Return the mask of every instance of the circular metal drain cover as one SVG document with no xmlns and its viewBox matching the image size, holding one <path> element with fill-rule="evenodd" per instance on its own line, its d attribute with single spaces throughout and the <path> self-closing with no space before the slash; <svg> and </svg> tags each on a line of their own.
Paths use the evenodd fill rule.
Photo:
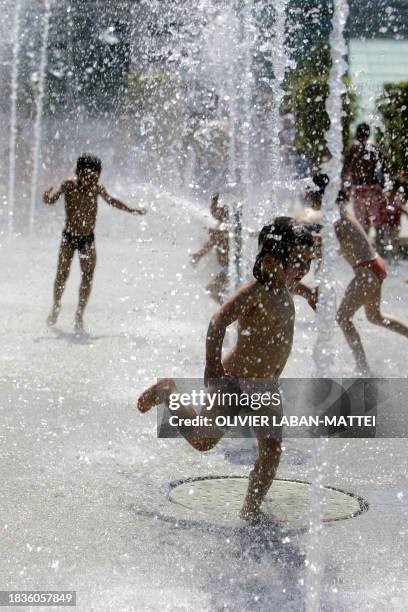
<svg viewBox="0 0 408 612">
<path fill-rule="evenodd" d="M 207 477 L 170 483 L 169 501 L 198 512 L 212 515 L 236 517 L 242 505 L 246 492 L 248 480 L 246 477 Z M 262 510 L 277 520 L 293 523 L 308 523 L 309 517 L 311 486 L 308 482 L 292 480 L 275 479 L 262 506 Z M 368 510 L 368 504 L 362 498 L 350 493 L 331 487 L 325 486 L 323 492 L 322 514 L 324 523 L 351 518 Z"/>
</svg>

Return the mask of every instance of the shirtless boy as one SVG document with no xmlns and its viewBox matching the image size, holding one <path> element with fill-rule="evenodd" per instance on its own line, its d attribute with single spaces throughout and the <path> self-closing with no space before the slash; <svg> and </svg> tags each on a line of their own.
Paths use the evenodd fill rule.
<svg viewBox="0 0 408 612">
<path fill-rule="evenodd" d="M 225 292 L 228 285 L 229 263 L 229 241 L 228 218 L 228 208 L 219 204 L 219 194 L 215 193 L 212 198 L 211 205 L 211 214 L 217 221 L 217 227 L 209 229 L 209 238 L 201 250 L 193 254 L 191 258 L 193 265 L 197 264 L 203 256 L 215 248 L 217 257 L 221 270 L 207 286 L 207 289 L 215 301 L 222 305 L 225 298 Z"/>
<path fill-rule="evenodd" d="M 97 215 L 97 199 L 100 195 L 109 205 L 132 214 L 144 214 L 145 210 L 141 208 L 131 209 L 119 200 L 109 195 L 103 186 L 98 183 L 102 168 L 101 160 L 87 153 L 77 159 L 76 178 L 65 180 L 57 190 L 49 189 L 43 193 L 43 200 L 46 205 L 53 205 L 63 194 L 65 198 L 65 214 L 66 218 L 59 252 L 57 272 L 54 285 L 54 301 L 52 309 L 47 321 L 48 326 L 54 325 L 57 321 L 61 306 L 61 300 L 69 274 L 72 260 L 77 249 L 81 270 L 81 281 L 79 293 L 79 301 L 75 319 L 75 331 L 83 331 L 83 314 L 91 293 L 93 276 L 96 263 L 96 252 L 94 238 L 94 232 Z"/>
<path fill-rule="evenodd" d="M 343 183 L 348 196 L 354 187 L 354 210 L 356 218 L 367 234 L 372 223 L 376 231 L 377 245 L 381 242 L 386 221 L 386 203 L 381 182 L 383 170 L 383 155 L 379 146 L 368 142 L 370 134 L 370 128 L 367 124 L 363 123 L 356 128 L 356 142 L 345 152 L 344 165 L 342 175 Z"/>
<path fill-rule="evenodd" d="M 345 194 L 341 191 L 338 198 L 338 203 L 340 211 L 340 219 L 334 223 L 335 232 L 339 242 L 343 256 L 353 268 L 355 276 L 348 286 L 337 313 L 337 320 L 353 353 L 358 368 L 363 375 L 369 375 L 369 367 L 360 336 L 352 320 L 353 316 L 360 307 L 364 306 L 368 321 L 375 324 L 408 337 L 408 325 L 392 317 L 381 312 L 381 300 L 382 284 L 387 275 L 383 259 L 376 253 L 361 225 L 345 211 Z"/>
<path fill-rule="evenodd" d="M 309 231 L 288 217 L 277 217 L 271 225 L 264 227 L 260 235 L 259 250 L 253 272 L 255 279 L 241 288 L 215 313 L 208 327 L 206 346 L 205 384 L 209 383 L 212 390 L 231 391 L 231 385 L 242 392 L 249 392 L 253 384 L 260 383 L 276 389 L 278 380 L 285 366 L 291 351 L 294 331 L 295 309 L 289 286 L 295 286 L 309 270 L 313 254 L 313 239 Z M 258 456 L 249 477 L 248 489 L 240 515 L 245 520 L 257 520 L 262 517 L 260 507 L 271 485 L 278 467 L 281 451 L 281 431 L 271 431 L 267 433 L 254 429 L 258 446 Z M 160 381 L 143 392 L 138 401 L 138 410 L 143 413 L 162 403 L 169 405 L 170 394 L 177 392 L 175 383 L 171 378 Z M 197 428 L 192 427 L 189 431 L 179 429 L 189 444 L 199 451 L 208 451 L 216 445 L 225 431 L 218 430 L 205 439 Z M 238 321 L 237 342 L 228 354 L 222 359 L 222 347 L 227 327 Z M 201 414 L 212 416 L 217 413 L 230 414 L 234 407 L 217 405 L 212 412 L 205 407 Z M 178 409 L 178 417 L 191 418 L 197 415 L 191 405 Z"/>
</svg>

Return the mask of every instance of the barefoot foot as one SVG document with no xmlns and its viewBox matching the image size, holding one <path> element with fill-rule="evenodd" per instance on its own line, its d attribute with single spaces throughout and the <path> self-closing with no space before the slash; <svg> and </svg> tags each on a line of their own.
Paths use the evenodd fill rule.
<svg viewBox="0 0 408 612">
<path fill-rule="evenodd" d="M 74 330 L 77 333 L 83 333 L 84 329 L 83 317 L 82 316 L 77 314 L 75 317 Z"/>
<path fill-rule="evenodd" d="M 176 386 L 173 379 L 164 379 L 146 389 L 140 396 L 137 403 L 138 410 L 142 413 L 149 411 L 153 406 L 158 405 L 166 401 L 171 393 L 176 392 Z"/>
<path fill-rule="evenodd" d="M 56 324 L 59 314 L 60 310 L 60 306 L 54 306 L 52 309 L 52 310 L 47 319 L 47 324 L 48 326 L 52 326 Z"/>
<path fill-rule="evenodd" d="M 244 508 L 243 507 L 240 512 L 239 515 L 241 519 L 246 521 L 250 525 L 272 525 L 282 524 L 283 521 L 278 519 L 275 517 L 260 510 L 261 509 L 253 510 Z"/>
</svg>

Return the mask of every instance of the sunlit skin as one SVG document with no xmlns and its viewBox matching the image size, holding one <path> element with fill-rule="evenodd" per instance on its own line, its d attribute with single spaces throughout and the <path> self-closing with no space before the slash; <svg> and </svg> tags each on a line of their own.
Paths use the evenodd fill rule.
<svg viewBox="0 0 408 612">
<path fill-rule="evenodd" d="M 354 215 L 367 233 L 371 225 L 375 227 L 379 236 L 383 233 L 383 227 L 386 222 L 386 217 L 385 213 L 386 203 L 379 177 L 383 174 L 383 154 L 379 146 L 368 142 L 370 132 L 368 127 L 362 130 L 360 125 L 356 133 L 356 142 L 348 148 L 345 154 L 342 175 L 342 188 L 348 199 L 354 192 Z"/>
<path fill-rule="evenodd" d="M 363 375 L 369 375 L 369 368 L 363 345 L 359 334 L 352 320 L 358 309 L 363 306 L 369 322 L 408 337 L 408 324 L 381 312 L 382 291 L 382 282 L 368 267 L 359 267 L 354 270 L 355 275 L 348 286 L 337 313 L 337 320 L 353 353 L 357 367 Z M 340 202 L 340 218 L 334 226 L 343 256 L 352 267 L 375 260 L 376 253 L 361 225 L 345 211 L 344 203 Z"/>
<path fill-rule="evenodd" d="M 195 265 L 207 254 L 214 248 L 221 271 L 212 280 L 207 286 L 207 289 L 213 298 L 217 303 L 222 304 L 224 300 L 225 291 L 228 284 L 229 249 L 228 210 L 219 204 L 219 195 L 215 194 L 212 199 L 211 206 L 211 212 L 213 216 L 218 222 L 218 227 L 209 229 L 209 239 L 200 250 L 191 256 L 192 265 Z"/>
<path fill-rule="evenodd" d="M 99 184 L 100 173 L 89 170 L 80 170 L 76 172 L 76 178 L 65 180 L 57 190 L 50 188 L 43 193 L 43 200 L 46 205 L 54 205 L 63 194 L 65 198 L 65 222 L 64 231 L 76 238 L 82 238 L 91 236 L 95 229 L 98 208 L 97 199 L 99 195 L 106 203 L 113 207 L 126 212 L 140 215 L 146 213 L 143 208 L 131 208 L 116 198 L 109 195 L 105 188 Z M 95 244 L 93 240 L 79 249 L 79 258 L 81 270 L 81 282 L 79 292 L 79 301 L 75 319 L 75 331 L 83 331 L 83 315 L 91 293 L 93 277 L 96 264 L 96 253 Z M 54 284 L 54 300 L 52 309 L 47 319 L 47 323 L 50 327 L 56 323 L 61 307 L 61 300 L 69 274 L 75 248 L 64 239 L 60 246 L 58 259 L 57 272 Z"/>
<path fill-rule="evenodd" d="M 356 143 L 350 146 L 345 155 L 343 173 L 343 178 L 350 181 L 351 185 L 373 185 L 378 183 L 378 170 L 383 161 L 381 151 L 377 145 L 368 144 L 368 136 L 365 138 L 359 138 Z"/>
<path fill-rule="evenodd" d="M 301 280 L 310 269 L 313 253 L 309 248 L 295 248 L 285 266 L 269 254 L 264 255 L 262 262 L 262 275 L 266 282 L 252 281 L 236 292 L 212 317 L 207 333 L 205 379 L 207 385 L 216 379 L 218 384 L 224 380 L 226 385 L 230 379 L 261 379 L 276 382 L 284 369 L 292 348 L 295 318 L 295 310 L 291 292 L 297 288 Z M 258 437 L 258 457 L 249 477 L 248 489 L 240 515 L 245 520 L 258 520 L 263 516 L 260 507 L 270 487 L 278 467 L 281 451 L 280 440 Z M 144 413 L 155 405 L 168 402 L 170 393 L 177 392 L 175 382 L 171 379 L 166 379 L 150 387 L 138 399 L 138 409 Z M 214 447 L 223 435 L 221 431 L 206 440 L 193 431 L 184 437 L 198 451 L 207 451 Z M 222 347 L 227 327 L 238 322 L 238 335 L 236 344 L 222 360 Z M 193 406 L 181 407 L 177 415 L 187 418 L 196 416 Z M 228 414 L 228 406 L 215 406 L 216 414 Z"/>
</svg>

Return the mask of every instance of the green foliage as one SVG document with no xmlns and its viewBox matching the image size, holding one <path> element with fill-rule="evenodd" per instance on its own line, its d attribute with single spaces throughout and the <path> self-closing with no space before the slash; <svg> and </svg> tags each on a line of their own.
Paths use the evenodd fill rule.
<svg viewBox="0 0 408 612">
<path fill-rule="evenodd" d="M 307 60 L 299 67 L 291 72 L 286 83 L 286 89 L 285 110 L 293 112 L 296 120 L 297 144 L 298 149 L 305 153 L 310 162 L 313 171 L 318 171 L 323 160 L 328 154 L 327 145 L 325 139 L 325 132 L 330 128 L 330 121 L 325 109 L 325 104 L 329 91 L 330 55 L 328 46 L 324 45 L 314 49 Z M 350 80 L 347 76 L 343 78 L 348 90 L 343 96 L 343 144 L 345 148 L 350 141 L 350 127 L 356 113 L 356 97 L 350 88 Z"/>
<path fill-rule="evenodd" d="M 151 71 L 142 73 L 130 73 L 128 79 L 128 112 L 135 122 L 135 128 L 138 132 L 138 139 L 148 141 L 152 148 L 162 153 L 181 138 L 182 128 L 181 79 L 174 74 L 158 71 Z"/>
<path fill-rule="evenodd" d="M 398 176 L 402 170 L 408 174 L 408 81 L 405 81 L 397 83 L 385 84 L 383 96 L 378 100 L 378 107 L 385 126 L 385 138 L 384 142 L 386 166 L 392 176 Z"/>
</svg>

